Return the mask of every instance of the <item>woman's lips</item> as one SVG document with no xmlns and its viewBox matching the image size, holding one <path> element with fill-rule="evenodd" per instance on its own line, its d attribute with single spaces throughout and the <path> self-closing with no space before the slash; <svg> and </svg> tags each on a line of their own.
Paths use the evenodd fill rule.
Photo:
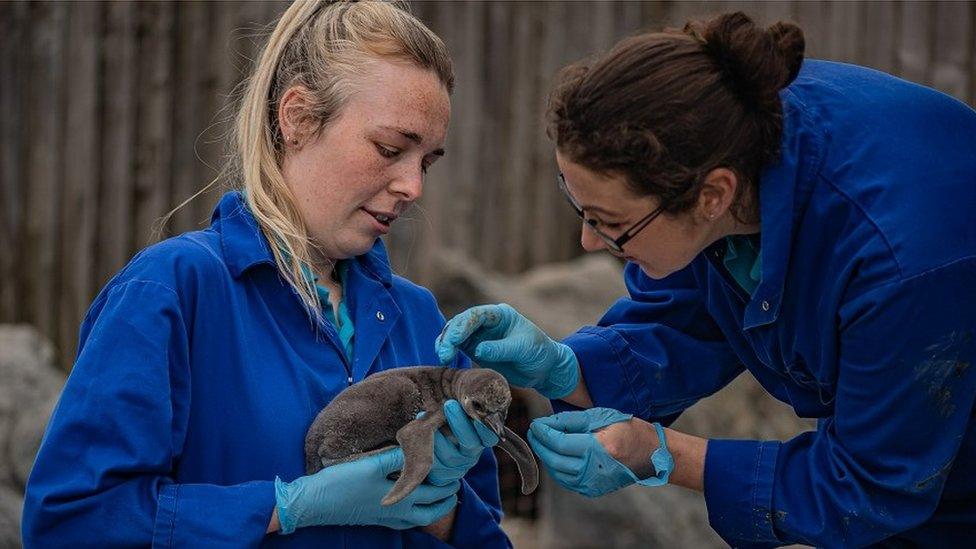
<svg viewBox="0 0 976 549">
<path fill-rule="evenodd" d="M 361 211 L 367 215 L 376 231 L 380 234 L 387 234 L 390 230 L 392 222 L 396 219 L 395 215 L 379 212 L 373 212 L 361 207 Z"/>
</svg>

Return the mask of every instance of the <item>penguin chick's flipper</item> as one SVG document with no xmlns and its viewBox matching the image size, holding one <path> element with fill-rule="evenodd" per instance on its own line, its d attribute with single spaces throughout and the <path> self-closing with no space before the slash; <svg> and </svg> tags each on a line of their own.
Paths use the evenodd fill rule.
<svg viewBox="0 0 976 549">
<path fill-rule="evenodd" d="M 427 411 L 423 417 L 411 421 L 397 431 L 396 438 L 403 450 L 404 456 L 404 466 L 394 486 L 386 496 L 381 500 L 381 504 L 385 506 L 397 503 L 422 483 L 428 474 L 432 465 L 433 458 L 434 434 L 446 421 L 442 407 L 433 411 Z"/>
<path fill-rule="evenodd" d="M 506 426 L 504 429 L 504 437 L 499 442 L 497 446 L 510 455 L 516 463 L 522 480 L 522 486 L 521 490 L 523 494 L 530 494 L 537 488 L 539 480 L 539 474 L 537 465 L 534 456 L 526 442 L 517 434 Z"/>
</svg>

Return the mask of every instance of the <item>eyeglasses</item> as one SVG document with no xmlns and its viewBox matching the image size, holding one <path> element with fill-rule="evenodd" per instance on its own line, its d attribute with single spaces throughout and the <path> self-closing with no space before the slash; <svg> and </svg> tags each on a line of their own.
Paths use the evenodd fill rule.
<svg viewBox="0 0 976 549">
<path fill-rule="evenodd" d="M 577 214 L 584 222 L 596 235 L 602 239 L 610 250 L 617 253 L 623 253 L 623 246 L 654 220 L 659 215 L 663 212 L 663 206 L 660 206 L 638 221 L 624 232 L 621 236 L 614 238 L 600 230 L 597 226 L 597 221 L 590 219 L 586 219 L 582 208 L 569 192 L 564 176 L 560 173 L 557 178 L 560 190 Z"/>
</svg>

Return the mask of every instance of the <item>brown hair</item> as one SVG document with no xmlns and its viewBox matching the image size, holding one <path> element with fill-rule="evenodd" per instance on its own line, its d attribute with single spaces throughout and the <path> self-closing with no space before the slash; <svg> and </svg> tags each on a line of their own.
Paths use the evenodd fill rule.
<svg viewBox="0 0 976 549">
<path fill-rule="evenodd" d="M 635 193 L 658 196 L 666 212 L 679 213 L 695 205 L 705 174 L 718 167 L 731 168 L 744 184 L 739 185 L 732 215 L 754 221 L 759 170 L 778 157 L 782 130 L 782 107 L 778 92 L 796 78 L 803 60 L 804 42 L 802 30 L 794 24 L 779 22 L 764 30 L 742 12 L 724 14 L 706 22 L 691 21 L 681 30 L 673 29 L 635 36 L 621 41 L 604 55 L 568 66 L 560 74 L 548 100 L 548 133 L 562 154 L 592 170 L 609 174 L 623 174 Z M 746 187 L 751 194 L 743 200 Z"/>
</svg>

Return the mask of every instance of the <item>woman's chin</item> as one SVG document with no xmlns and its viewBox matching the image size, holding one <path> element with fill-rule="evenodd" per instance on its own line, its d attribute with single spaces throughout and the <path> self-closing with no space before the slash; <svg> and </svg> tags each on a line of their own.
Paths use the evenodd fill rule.
<svg viewBox="0 0 976 549">
<path fill-rule="evenodd" d="M 650 278 L 655 280 L 659 280 L 664 278 L 671 273 L 663 273 L 660 271 L 654 269 L 645 263 L 636 259 L 630 259 L 630 261 L 638 265 L 643 273 Z"/>
</svg>

